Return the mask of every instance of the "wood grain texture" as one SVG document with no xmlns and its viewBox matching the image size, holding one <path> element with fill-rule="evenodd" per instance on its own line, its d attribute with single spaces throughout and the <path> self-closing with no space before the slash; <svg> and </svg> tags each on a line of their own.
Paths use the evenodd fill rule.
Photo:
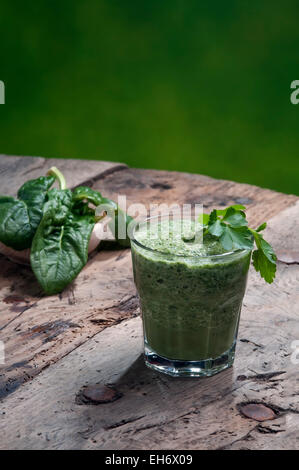
<svg viewBox="0 0 299 470">
<path fill-rule="evenodd" d="M 90 259 L 86 267 L 79 275 L 75 282 L 59 296 L 43 296 L 30 269 L 22 266 L 17 268 L 11 262 L 3 260 L 4 268 L 0 276 L 2 299 L 0 313 L 0 340 L 5 343 L 6 359 L 6 364 L 0 368 L 0 397 L 12 391 L 21 384 L 37 374 L 51 363 L 56 361 L 109 325 L 117 323 L 126 318 L 134 316 L 138 313 L 138 308 L 132 276 L 131 261 L 129 250 L 123 251 L 101 252 Z"/>
<path fill-rule="evenodd" d="M 232 204 L 242 204 L 246 206 L 250 225 L 256 227 L 262 222 L 266 221 L 286 208 L 299 200 L 297 196 L 284 194 L 250 185 L 224 180 L 218 180 L 207 176 L 195 174 L 129 168 L 116 175 L 108 175 L 103 180 L 94 182 L 93 188 L 103 192 L 107 197 L 116 198 L 118 194 L 127 196 L 127 206 L 133 203 L 144 203 L 148 209 L 151 204 L 172 204 L 176 203 L 183 204 L 191 204 L 200 203 L 204 205 L 204 210 L 208 211 L 214 208 L 222 208 Z"/>
<path fill-rule="evenodd" d="M 299 265 L 278 263 L 277 279 L 270 287 L 251 269 L 241 318 L 236 360 L 233 368 L 213 377 L 205 379 L 180 379 L 164 376 L 145 368 L 141 355 L 142 348 L 141 318 L 135 318 L 107 328 L 72 351 L 2 401 L 0 418 L 1 435 L 0 448 L 19 449 L 241 449 L 298 449 L 299 435 L 298 429 L 299 421 L 298 366 L 294 360 L 292 342 L 299 339 L 298 309 L 299 299 Z M 287 225 L 289 220 L 299 220 L 299 204 L 297 203 L 270 220 L 267 236 L 276 249 L 292 250 L 299 245 L 299 233 L 296 224 Z M 124 396 L 117 401 L 103 405 L 81 405 L 75 400 L 82 387 L 96 383 L 111 384 Z M 244 417 L 239 408 L 246 403 L 262 403 L 275 411 L 275 420 L 260 422 Z M 281 235 L 283 226 L 289 228 L 288 237 Z M 127 265 L 124 260 L 117 273 Z M 123 251 L 123 260 L 127 259 L 127 253 Z M 116 303 L 116 312 L 120 310 Z"/>
<path fill-rule="evenodd" d="M 87 160 L 84 161 L 75 159 L 47 159 L 40 157 L 7 156 L 2 154 L 0 157 L 0 194 L 11 195 L 16 195 L 18 188 L 29 179 L 33 179 L 46 174 L 46 173 L 51 166 L 57 166 L 62 172 L 66 179 L 68 187 L 72 187 L 83 184 L 87 182 L 90 184 L 99 177 L 119 169 L 126 168 L 126 165 L 112 162 Z"/>
</svg>

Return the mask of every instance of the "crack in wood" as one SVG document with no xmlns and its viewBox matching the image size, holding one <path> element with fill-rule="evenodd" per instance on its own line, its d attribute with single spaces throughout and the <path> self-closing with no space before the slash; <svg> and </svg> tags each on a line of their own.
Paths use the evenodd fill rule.
<svg viewBox="0 0 299 470">
<path fill-rule="evenodd" d="M 2 331 L 6 328 L 18 318 L 26 311 L 37 305 L 37 302 L 34 303 L 26 306 L 25 305 L 22 309 L 18 314 L 9 321 L 2 327 L 1 326 L 0 331 Z"/>
<path fill-rule="evenodd" d="M 28 169 L 22 172 L 23 177 L 24 176 L 28 176 L 27 175 L 32 173 L 32 171 L 40 170 L 44 170 L 46 166 L 47 161 L 45 158 L 44 161 L 42 163 L 35 166 L 32 166 Z M 34 158 L 41 158 L 39 157 L 31 157 Z"/>
<path fill-rule="evenodd" d="M 74 186 L 75 187 L 83 186 L 87 186 L 91 187 L 97 182 L 100 180 L 105 178 L 117 172 L 128 169 L 128 166 L 125 164 L 118 164 L 111 168 L 105 170 L 91 178 L 85 180 L 79 184 Z"/>
<path fill-rule="evenodd" d="M 264 348 L 264 346 L 254 342 L 251 340 L 249 340 L 245 338 L 240 338 L 239 341 L 241 342 L 248 343 L 260 348 Z"/>
<path fill-rule="evenodd" d="M 259 432 L 265 434 L 275 434 L 286 431 L 283 429 L 274 429 L 270 427 L 261 425 L 258 425 L 256 429 Z"/>
<path fill-rule="evenodd" d="M 278 250 L 276 253 L 277 257 L 277 260 L 282 263 L 288 265 L 299 264 L 299 251 L 282 250 Z"/>
<path fill-rule="evenodd" d="M 137 421 L 145 417 L 145 415 L 141 415 L 143 416 L 129 418 L 125 419 L 122 420 L 111 425 L 104 427 L 104 429 L 105 431 L 121 427 L 127 424 L 129 424 Z"/>
<path fill-rule="evenodd" d="M 261 381 L 268 382 L 266 381 L 271 381 L 273 378 L 286 373 L 286 371 L 273 371 L 275 372 L 261 373 L 251 376 L 241 375 L 237 377 L 237 380 L 244 381 L 244 380 L 260 382 Z M 284 380 L 282 379 L 275 379 L 275 382 L 280 380 Z"/>
<path fill-rule="evenodd" d="M 259 425 L 256 425 L 251 429 L 243 436 L 235 440 L 230 443 L 223 445 L 225 446 L 220 446 L 213 450 L 227 450 L 233 446 L 235 444 L 239 442 L 245 441 L 245 442 L 253 439 L 251 436 L 252 433 L 256 430 Z"/>
<path fill-rule="evenodd" d="M 190 411 L 174 418 L 170 420 L 166 420 L 158 423 L 156 423 L 145 425 L 135 429 L 133 433 L 133 434 L 137 434 L 139 432 L 150 429 L 154 428 L 158 428 L 167 425 L 191 415 L 195 414 L 196 415 L 200 414 L 200 410 L 195 409 L 195 410 Z M 126 431 L 126 433 L 132 432 L 131 431 L 131 430 Z"/>
</svg>

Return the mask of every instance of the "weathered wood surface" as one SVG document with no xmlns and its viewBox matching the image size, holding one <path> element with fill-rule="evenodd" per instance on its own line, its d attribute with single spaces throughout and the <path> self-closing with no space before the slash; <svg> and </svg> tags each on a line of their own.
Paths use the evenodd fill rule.
<svg viewBox="0 0 299 470">
<path fill-rule="evenodd" d="M 122 250 L 95 254 L 73 284 L 60 296 L 45 297 L 41 293 L 30 268 L 18 266 L 3 258 L 0 280 L 0 340 L 5 341 L 7 361 L 0 374 L 0 397 L 14 390 L 20 385 L 106 327 L 138 313 L 138 306 L 132 276 L 130 251 Z M 298 199 L 294 196 L 286 195 L 248 185 L 218 180 L 204 176 L 172 172 L 130 169 L 123 169 L 114 173 L 99 175 L 92 186 L 109 197 L 116 198 L 118 194 L 127 196 L 127 204 L 141 202 L 148 206 L 154 203 L 187 203 L 202 202 L 207 209 L 225 206 L 232 203 L 245 203 L 248 207 L 249 219 L 258 224 L 276 214 Z M 73 176 L 79 185 L 79 175 L 72 168 Z M 62 168 L 62 163 L 57 161 L 56 165 Z M 100 169 L 101 162 L 97 162 Z"/>
<path fill-rule="evenodd" d="M 88 182 L 91 183 L 100 177 L 120 169 L 126 168 L 125 164 L 111 162 L 86 160 L 82 164 L 82 160 L 72 159 L 54 159 L 56 158 L 47 159 L 40 157 L 32 157 L 10 156 L 0 154 L 0 194 L 15 195 L 18 189 L 23 183 L 29 179 L 33 179 L 46 174 L 46 173 L 51 166 L 57 166 L 64 174 L 66 178 L 68 186 L 71 187 Z"/>
<path fill-rule="evenodd" d="M 5 343 L 7 361 L 5 367 L 0 367 L 0 397 L 15 389 L 19 385 L 59 358 L 104 327 L 129 316 L 136 307 L 135 293 L 128 295 L 128 289 L 132 291 L 131 268 L 127 266 L 121 251 L 114 251 L 112 257 L 110 252 L 102 252 L 97 259 L 91 258 L 88 264 L 88 276 L 84 270 L 77 281 L 58 297 L 44 297 L 30 268 L 13 263 L 1 255 L 0 286 L 0 340 Z M 0 192 L 14 195 L 19 187 L 29 178 L 34 178 L 46 173 L 47 169 L 54 165 L 60 168 L 64 174 L 69 186 L 76 186 L 82 184 L 91 184 L 112 173 L 125 169 L 127 165 L 110 162 L 48 159 L 36 157 L 16 157 L 0 155 Z M 114 288 L 111 290 L 110 273 L 116 271 Z M 111 308 L 108 315 L 104 315 L 107 308 Z M 116 304 L 118 308 L 117 313 L 113 310 Z M 62 336 L 64 345 L 59 345 Z M 121 265 L 125 265 L 124 269 L 119 269 Z M 56 352 L 51 352 L 53 345 Z M 82 315 L 82 305 L 85 309 Z M 75 286 L 79 286 L 78 292 Z M 84 330 L 83 336 L 80 330 Z"/>
<path fill-rule="evenodd" d="M 82 345 L 5 399 L 2 406 L 2 448 L 79 449 L 296 449 L 299 444 L 299 419 L 298 364 L 293 356 L 292 342 L 299 339 L 298 315 L 299 293 L 299 265 L 278 264 L 277 278 L 272 287 L 268 286 L 251 270 L 241 318 L 237 355 L 234 367 L 214 377 L 205 379 L 176 379 L 161 375 L 145 368 L 141 355 L 142 349 L 142 331 L 140 318 L 135 318 L 104 330 Z M 276 249 L 292 250 L 298 245 L 299 213 L 299 202 L 272 219 L 269 224 L 268 237 Z M 97 384 L 113 384 L 123 397 L 113 403 L 102 405 L 81 405 L 75 399 L 84 386 Z M 275 412 L 274 419 L 262 422 L 246 418 L 241 413 L 242 406 L 248 403 L 262 403 Z M 294 221 L 287 238 L 280 236 L 280 225 L 287 226 L 289 219 Z"/>
<path fill-rule="evenodd" d="M 113 198 L 120 194 L 125 194 L 127 198 L 127 205 L 141 202 L 148 207 L 152 204 L 171 203 L 187 204 L 202 203 L 205 210 L 209 210 L 226 207 L 231 204 L 244 204 L 247 208 L 248 221 L 254 226 L 258 226 L 262 222 L 269 219 L 297 201 L 297 196 L 284 194 L 250 185 L 224 180 L 219 180 L 203 175 L 163 171 L 135 169 L 129 168 L 115 175 L 110 175 L 94 183 L 93 187 L 108 196 Z"/>
<path fill-rule="evenodd" d="M 298 448 L 298 365 L 291 363 L 292 341 L 299 340 L 298 319 L 298 296 L 299 264 L 278 263 L 277 281 L 268 287 L 252 270 L 243 309 L 235 368 L 209 379 L 199 380 L 181 380 L 165 377 L 146 369 L 141 358 L 141 326 L 139 318 L 116 324 L 139 314 L 132 277 L 129 250 L 100 252 L 94 255 L 75 283 L 60 296 L 43 297 L 28 268 L 20 268 L 1 257 L 1 287 L 0 338 L 6 345 L 6 364 L 0 367 L 3 395 L 18 389 L 1 401 L 0 448 L 170 448 Z M 298 198 L 246 185 L 216 180 L 203 176 L 145 170 L 124 169 L 120 172 L 102 177 L 92 184 L 106 195 L 126 194 L 130 202 L 156 203 L 165 202 L 201 202 L 208 207 L 239 203 L 247 204 L 251 222 L 257 224 L 272 217 L 268 232 L 276 250 L 292 252 L 298 250 L 298 226 L 291 223 L 299 214 Z M 124 397 L 106 405 L 80 405 L 76 403 L 76 395 L 83 385 L 98 383 L 114 383 Z M 241 415 L 240 406 L 251 401 L 265 403 L 276 411 L 275 420 L 260 423 Z M 289 223 L 289 237 L 284 236 L 284 227 Z"/>
</svg>

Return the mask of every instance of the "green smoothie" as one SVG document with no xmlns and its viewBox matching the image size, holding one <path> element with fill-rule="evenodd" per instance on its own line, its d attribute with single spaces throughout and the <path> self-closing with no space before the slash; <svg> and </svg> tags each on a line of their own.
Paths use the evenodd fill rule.
<svg viewBox="0 0 299 470">
<path fill-rule="evenodd" d="M 243 250 L 227 254 L 218 240 L 209 235 L 203 237 L 202 244 L 182 236 L 181 221 L 172 221 L 167 222 L 161 221 L 156 224 L 156 236 L 154 237 L 146 224 L 136 229 L 131 243 L 134 277 L 141 303 L 145 340 L 146 345 L 158 355 L 169 359 L 187 361 L 198 361 L 217 358 L 230 349 L 234 344 L 236 338 L 242 301 L 245 291 L 251 252 Z"/>
</svg>

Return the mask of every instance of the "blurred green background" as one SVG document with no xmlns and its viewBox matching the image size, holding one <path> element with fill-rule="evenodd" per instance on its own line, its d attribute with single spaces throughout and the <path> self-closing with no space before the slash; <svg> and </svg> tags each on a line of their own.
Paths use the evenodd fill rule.
<svg viewBox="0 0 299 470">
<path fill-rule="evenodd" d="M 299 78 L 298 0 L 273 1 L 127 0 L 73 0 L 23 1 L 1 0 L 0 31 L 0 78 L 6 84 L 6 104 L 0 107 L 0 153 L 59 157 L 101 159 L 125 162 L 131 166 L 184 171 L 206 174 L 216 177 L 251 183 L 299 195 L 299 106 L 290 104 L 290 82 Z"/>
</svg>

